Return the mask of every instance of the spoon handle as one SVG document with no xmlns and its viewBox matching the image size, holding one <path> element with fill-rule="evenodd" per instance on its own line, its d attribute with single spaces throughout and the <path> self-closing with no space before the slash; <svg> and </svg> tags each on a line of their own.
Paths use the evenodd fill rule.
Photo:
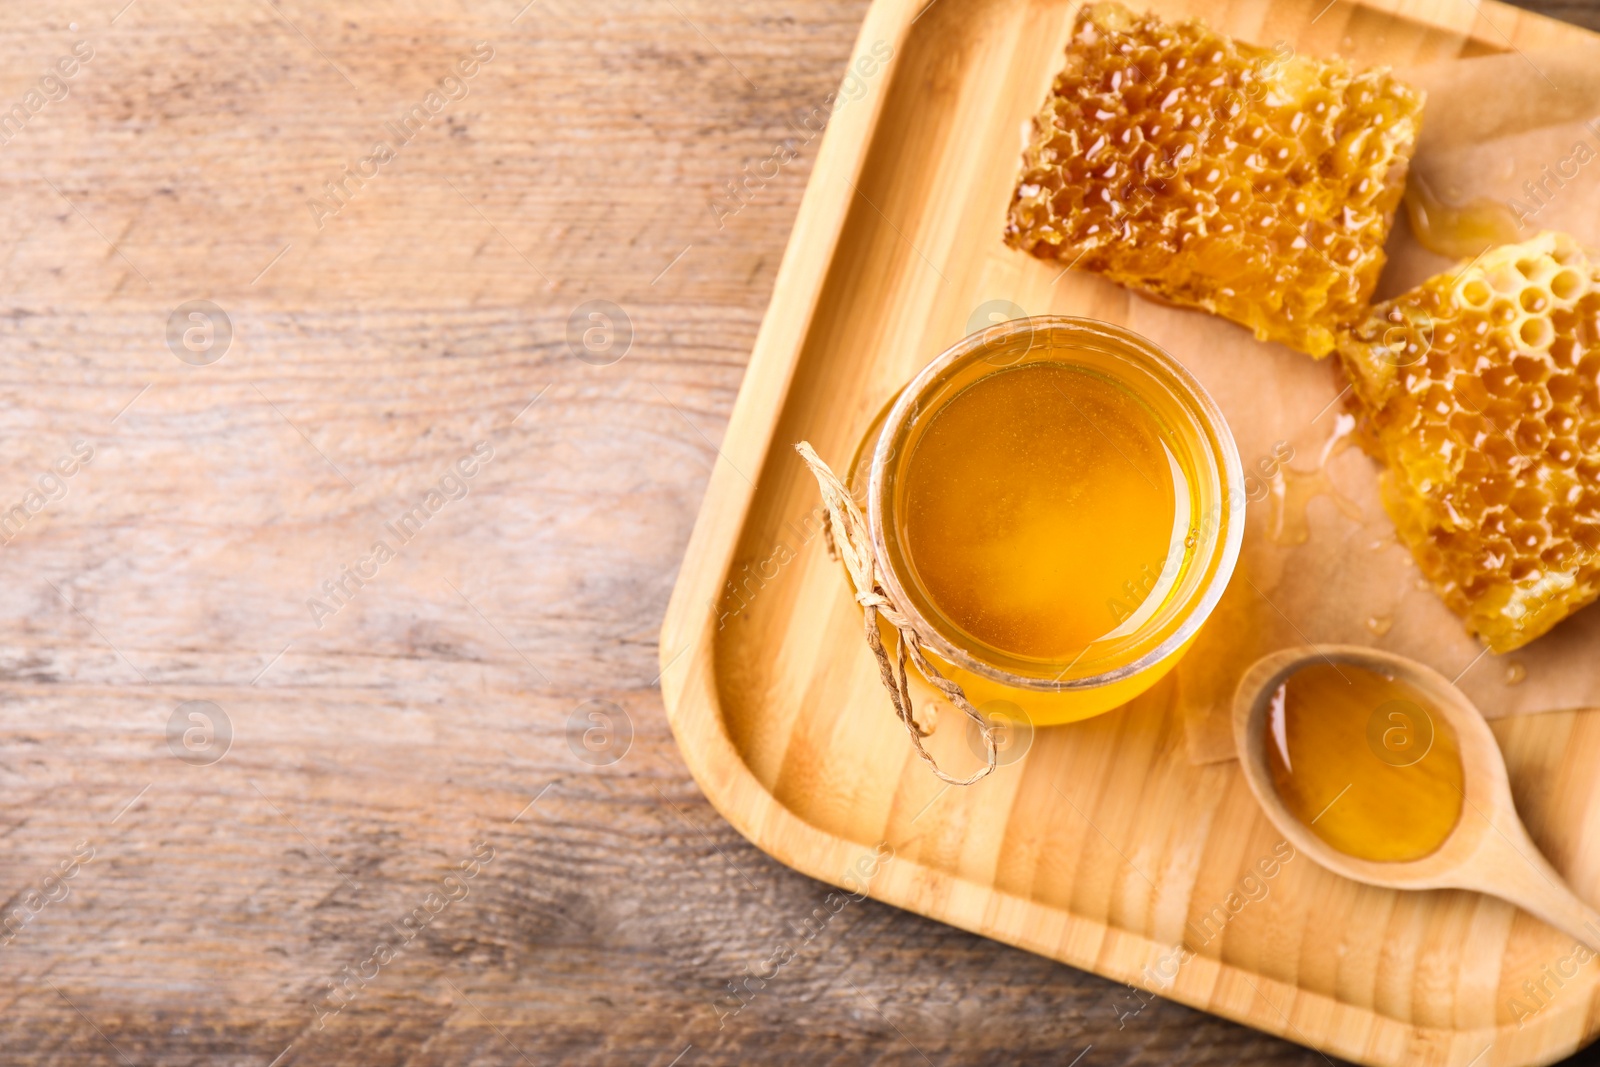
<svg viewBox="0 0 1600 1067">
<path fill-rule="evenodd" d="M 1482 881 L 1479 889 L 1516 905 L 1530 914 L 1595 951 L 1600 953 L 1600 912 L 1580 899 L 1545 858 L 1518 820 L 1509 825 L 1500 825 L 1502 846 L 1492 858 L 1481 856 L 1478 874 Z"/>
</svg>

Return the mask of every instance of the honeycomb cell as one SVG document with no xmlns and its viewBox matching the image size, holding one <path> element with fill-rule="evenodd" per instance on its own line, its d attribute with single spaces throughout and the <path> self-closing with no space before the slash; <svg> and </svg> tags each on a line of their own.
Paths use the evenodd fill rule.
<svg viewBox="0 0 1600 1067">
<path fill-rule="evenodd" d="M 1272 50 L 1234 41 L 1193 20 L 1170 24 L 1150 15 L 1137 17 L 1116 2 L 1087 4 L 1077 17 L 1064 68 L 1036 119 L 1009 213 L 1006 242 L 1037 257 L 1080 267 L 1176 304 L 1208 310 L 1319 358 L 1333 352 L 1337 328 L 1362 317 L 1384 262 L 1383 246 L 1400 199 L 1420 119 L 1423 94 L 1394 80 L 1386 70 L 1355 72 L 1342 61 L 1303 57 L 1282 44 Z"/>
<path fill-rule="evenodd" d="M 1491 249 L 1472 264 L 1452 270 L 1378 306 L 1339 339 L 1339 357 L 1352 382 L 1351 404 L 1359 416 L 1357 439 L 1386 465 L 1381 480 L 1383 501 L 1402 539 L 1439 595 L 1496 652 L 1508 652 L 1536 638 L 1600 595 L 1600 413 L 1595 394 L 1600 367 L 1600 336 L 1592 328 L 1600 309 L 1600 263 L 1566 234 L 1544 233 L 1528 242 Z M 1507 320 L 1495 295 L 1508 285 L 1518 294 L 1517 313 Z M 1399 337 L 1396 323 L 1410 324 Z"/>
<path fill-rule="evenodd" d="M 1549 503 L 1545 494 L 1532 487 L 1522 487 L 1514 492 L 1510 506 L 1519 518 L 1530 521 L 1539 519 L 1544 513 Z"/>
</svg>

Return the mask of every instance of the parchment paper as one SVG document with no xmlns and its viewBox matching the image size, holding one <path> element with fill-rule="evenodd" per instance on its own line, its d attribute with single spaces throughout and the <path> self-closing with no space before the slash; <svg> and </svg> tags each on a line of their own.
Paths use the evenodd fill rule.
<svg viewBox="0 0 1600 1067">
<path fill-rule="evenodd" d="M 1345 382 L 1334 367 L 1310 370 L 1292 361 L 1307 358 L 1258 344 L 1259 378 L 1237 366 L 1220 390 L 1247 472 L 1255 470 L 1268 496 L 1251 504 L 1239 567 L 1224 599 L 1177 671 L 1191 760 L 1205 763 L 1234 757 L 1230 718 L 1234 686 L 1251 662 L 1270 651 L 1298 644 L 1338 643 L 1374 646 L 1415 658 L 1456 681 L 1488 718 L 1565 708 L 1600 707 L 1600 603 L 1580 611 L 1528 646 L 1503 656 L 1489 655 L 1426 585 L 1378 501 L 1378 463 L 1340 437 L 1343 402 L 1334 402 Z M 1519 240 L 1546 229 L 1565 230 L 1591 249 L 1600 249 L 1600 48 L 1586 45 L 1551 51 L 1513 52 L 1396 72 L 1429 92 L 1414 168 L 1442 199 L 1456 204 L 1482 197 L 1508 205 L 1524 224 Z M 1421 248 L 1402 217 L 1391 238 L 1379 299 L 1403 291 L 1456 262 Z M 1287 470 L 1267 475 L 1278 440 L 1295 451 Z M 1175 329 L 1162 312 L 1140 313 L 1158 333 Z M 1219 392 L 1215 375 L 1201 375 L 1210 390 Z M 1284 411 L 1301 417 L 1286 424 Z"/>
</svg>

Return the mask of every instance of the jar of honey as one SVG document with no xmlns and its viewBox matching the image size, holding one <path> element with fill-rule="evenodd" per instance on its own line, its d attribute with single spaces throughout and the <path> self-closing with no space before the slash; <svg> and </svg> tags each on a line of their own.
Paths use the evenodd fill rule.
<svg viewBox="0 0 1600 1067">
<path fill-rule="evenodd" d="M 928 365 L 874 423 L 851 465 L 851 491 L 866 502 L 867 519 L 887 594 L 907 616 L 938 669 L 960 685 L 974 706 L 1019 709 L 1035 726 L 1072 722 L 1118 707 L 1147 689 L 1176 664 L 1220 598 L 1238 557 L 1244 518 L 1243 474 L 1233 438 L 1217 405 L 1181 365 L 1149 341 L 1116 325 L 1081 318 L 1037 317 L 1013 320 L 963 339 Z"/>
</svg>

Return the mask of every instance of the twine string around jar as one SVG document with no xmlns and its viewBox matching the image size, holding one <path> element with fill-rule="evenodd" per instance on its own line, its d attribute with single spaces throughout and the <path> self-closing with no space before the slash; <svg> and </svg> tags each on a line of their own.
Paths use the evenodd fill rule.
<svg viewBox="0 0 1600 1067">
<path fill-rule="evenodd" d="M 878 663 L 881 679 L 896 713 L 906 727 L 916 752 L 942 781 L 954 785 L 970 785 L 989 775 L 998 764 L 998 750 L 993 728 L 970 702 L 959 684 L 945 677 L 926 657 L 920 637 L 900 608 L 886 594 L 880 579 L 881 571 L 864 517 L 846 487 L 806 441 L 801 441 L 794 446 L 819 484 L 824 504 L 823 530 L 830 554 L 844 562 L 864 614 L 866 640 Z M 984 738 L 986 765 L 965 779 L 944 772 L 922 743 L 925 731 L 915 722 L 908 678 L 907 658 L 920 674 L 973 722 Z M 884 646 L 877 621 L 880 614 L 897 633 L 897 651 L 892 659 Z"/>
</svg>

